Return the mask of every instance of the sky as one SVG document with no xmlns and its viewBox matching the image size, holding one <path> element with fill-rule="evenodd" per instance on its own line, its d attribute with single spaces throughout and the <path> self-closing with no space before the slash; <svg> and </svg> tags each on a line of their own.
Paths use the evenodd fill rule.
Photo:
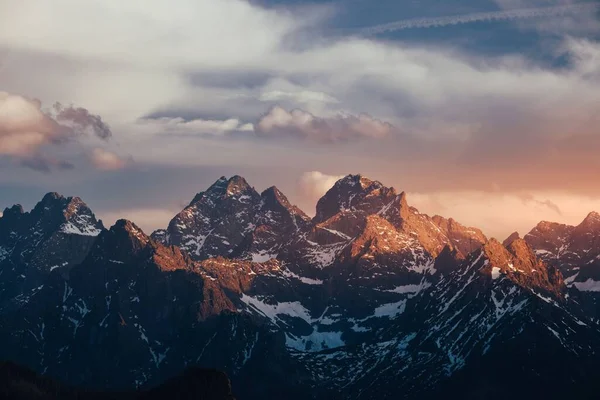
<svg viewBox="0 0 600 400">
<path fill-rule="evenodd" d="M 318 198 L 341 176 L 358 173 L 407 193 L 409 203 L 424 212 L 453 218 L 501 239 L 515 231 L 525 234 L 540 220 L 577 224 L 592 210 L 600 211 L 600 2 L 581 0 L 332 0 L 324 1 L 280 0 L 85 0 L 0 0 L 0 209 L 18 203 L 30 209 L 48 190 L 82 198 L 108 226 L 121 217 L 133 220 L 148 232 L 162 227 L 195 196 L 221 176 L 243 175 L 259 192 L 274 184 L 311 216 Z"/>
</svg>

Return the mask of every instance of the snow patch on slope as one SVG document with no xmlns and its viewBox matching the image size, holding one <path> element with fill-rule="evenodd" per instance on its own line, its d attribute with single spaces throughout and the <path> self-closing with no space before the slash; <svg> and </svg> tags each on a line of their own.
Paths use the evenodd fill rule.
<svg viewBox="0 0 600 400">
<path fill-rule="evenodd" d="M 242 294 L 241 301 L 273 321 L 278 320 L 278 315 L 286 315 L 300 318 L 309 323 L 312 321 L 309 311 L 299 302 L 283 302 L 272 305 L 265 302 L 257 298 Z"/>
<path fill-rule="evenodd" d="M 495 280 L 500 277 L 501 273 L 501 272 L 500 268 L 496 267 L 493 267 L 492 270 L 491 274 L 492 280 Z"/>
<path fill-rule="evenodd" d="M 405 311 L 406 305 L 406 300 L 402 300 L 395 303 L 390 303 L 384 304 L 378 307 L 374 311 L 374 317 L 386 317 L 393 318 L 401 314 Z"/>
<path fill-rule="evenodd" d="M 101 230 L 97 228 L 93 225 L 87 223 L 79 225 L 79 226 L 71 222 L 68 222 L 62 225 L 61 230 L 63 233 L 80 235 L 85 236 L 98 236 L 101 232 Z"/>
<path fill-rule="evenodd" d="M 574 286 L 580 291 L 587 292 L 600 292 L 600 281 L 594 281 L 594 280 L 590 278 L 584 282 L 574 282 L 573 285 Z"/>
<path fill-rule="evenodd" d="M 283 276 L 293 278 L 301 281 L 302 283 L 310 285 L 322 285 L 323 281 L 318 279 L 314 279 L 300 276 L 295 273 L 287 269 L 283 271 Z"/>
</svg>

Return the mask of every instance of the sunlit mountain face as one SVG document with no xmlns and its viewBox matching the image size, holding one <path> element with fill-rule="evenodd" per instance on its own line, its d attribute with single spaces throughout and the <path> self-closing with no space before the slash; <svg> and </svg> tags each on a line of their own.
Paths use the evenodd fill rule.
<svg viewBox="0 0 600 400">
<path fill-rule="evenodd" d="M 225 371 L 238 398 L 342 399 L 429 398 L 594 398 L 597 371 L 600 264 L 600 171 L 600 5 L 597 1 L 499 0 L 418 1 L 314 0 L 180 0 L 172 4 L 157 0 L 127 4 L 110 1 L 0 0 L 0 210 L 0 359 L 18 363 L 0 365 L 9 378 L 5 394 L 27 385 L 51 396 L 79 395 L 71 386 L 103 391 L 160 388 L 202 375 L 195 367 Z M 219 374 L 220 393 L 230 397 L 227 380 Z"/>
<path fill-rule="evenodd" d="M 598 389 L 593 368 L 599 361 L 595 351 L 600 345 L 598 290 L 600 283 L 598 268 L 600 217 L 593 211 L 577 226 L 542 221 L 523 238 L 515 232 L 502 242 L 487 238 L 480 229 L 466 226 L 451 218 L 426 215 L 410 204 L 408 195 L 362 175 L 348 175 L 337 180 L 317 203 L 315 217 L 310 217 L 273 186 L 259 194 L 242 176 L 221 177 L 197 195 L 163 228 L 148 235 L 132 221 L 121 219 L 106 229 L 82 199 L 49 192 L 30 212 L 17 205 L 5 209 L 0 220 L 0 313 L 5 323 L 0 329 L 1 357 L 72 385 L 98 391 L 150 390 L 193 365 L 219 369 L 230 377 L 234 394 L 249 399 L 277 396 L 288 398 L 398 398 L 438 398 L 442 392 L 454 398 L 476 398 L 483 392 L 502 397 L 515 393 L 500 380 L 486 375 L 490 369 L 502 374 L 518 368 L 518 396 L 589 396 Z M 30 374 L 26 384 L 56 396 L 61 385 Z M 7 393 L 15 393 L 15 380 L 27 374 L 7 364 Z M 204 394 L 208 386 L 194 385 L 185 390 Z M 227 385 L 209 389 L 228 397 Z M 179 378 L 183 383 L 192 378 L 189 371 Z"/>
</svg>

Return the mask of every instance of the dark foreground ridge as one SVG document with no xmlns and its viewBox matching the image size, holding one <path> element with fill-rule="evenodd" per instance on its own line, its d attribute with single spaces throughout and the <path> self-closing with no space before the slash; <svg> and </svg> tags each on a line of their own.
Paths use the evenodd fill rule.
<svg viewBox="0 0 600 400">
<path fill-rule="evenodd" d="M 217 370 L 194 367 L 189 367 L 180 375 L 168 380 L 163 384 L 152 389 L 143 391 L 105 392 L 91 391 L 70 387 L 50 378 L 40 375 L 29 369 L 10 362 L 2 362 L 0 366 L 0 398 L 14 400 L 137 400 L 179 399 L 210 400 L 235 400 L 232 394 L 230 382 L 226 374 Z"/>
</svg>

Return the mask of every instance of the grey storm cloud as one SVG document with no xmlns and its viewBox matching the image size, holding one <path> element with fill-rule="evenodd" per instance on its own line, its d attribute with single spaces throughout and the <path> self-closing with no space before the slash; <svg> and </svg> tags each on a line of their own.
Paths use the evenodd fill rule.
<svg viewBox="0 0 600 400">
<path fill-rule="evenodd" d="M 110 128 L 102 119 L 99 115 L 91 114 L 87 109 L 79 107 L 76 108 L 72 106 L 66 107 L 59 103 L 55 103 L 54 108 L 56 115 L 56 121 L 63 126 L 70 128 L 75 134 L 81 134 L 89 132 L 99 138 L 106 140 L 113 136 Z"/>
</svg>

